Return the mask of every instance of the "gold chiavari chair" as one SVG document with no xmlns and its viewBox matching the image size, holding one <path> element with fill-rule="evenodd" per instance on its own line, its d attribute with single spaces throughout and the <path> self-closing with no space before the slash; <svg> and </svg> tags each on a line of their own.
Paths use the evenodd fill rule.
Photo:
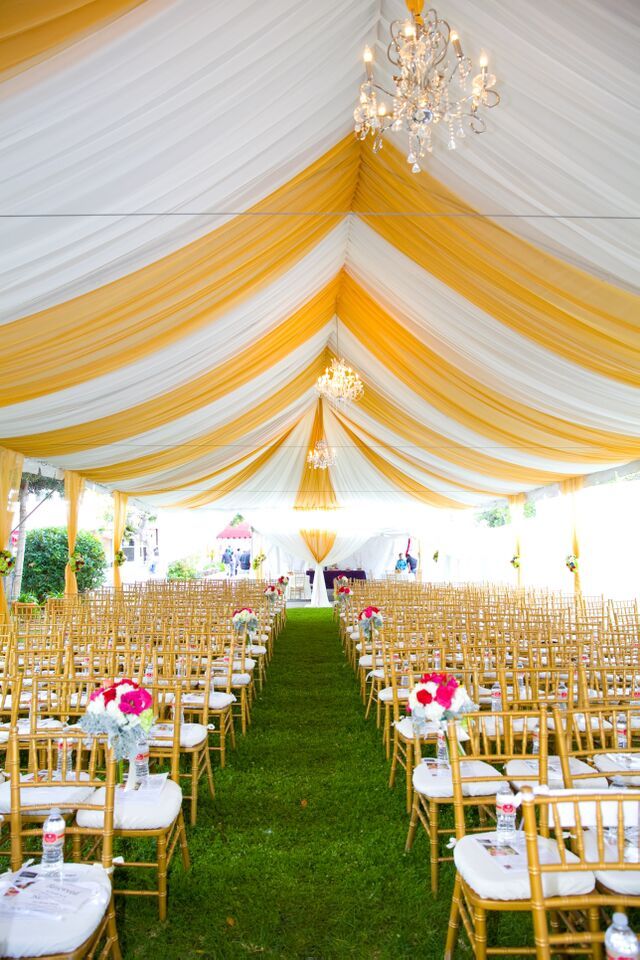
<svg viewBox="0 0 640 960">
<path fill-rule="evenodd" d="M 529 788 L 523 792 L 523 816 L 527 855 L 531 908 L 535 939 L 536 960 L 549 960 L 557 954 L 583 955 L 598 960 L 603 956 L 604 929 L 608 921 L 606 911 L 619 911 L 640 905 L 640 791 L 590 793 L 587 800 L 580 792 L 563 791 L 560 795 L 536 795 Z M 549 834 L 546 851 L 539 836 L 542 831 Z M 562 889 L 570 884 L 574 890 Z M 566 838 L 571 842 L 567 851 Z"/>
<path fill-rule="evenodd" d="M 4 874 L 0 879 L 0 901 L 11 890 L 23 889 L 42 874 L 39 864 L 31 865 L 32 859 L 41 856 L 42 825 L 52 807 L 59 807 L 66 822 L 66 838 L 73 846 L 81 839 L 74 818 L 80 810 L 96 813 L 102 820 L 100 863 L 65 862 L 60 869 L 60 881 L 71 885 L 69 892 L 86 898 L 79 909 L 73 910 L 62 904 L 54 913 L 42 915 L 40 923 L 29 913 L 13 913 L 9 922 L 2 923 L 2 956 L 6 958 L 44 958 L 48 960 L 79 960 L 110 957 L 114 960 L 121 960 L 112 890 L 115 764 L 105 738 L 95 738 L 88 748 L 81 742 L 76 744 L 76 762 L 65 761 L 61 769 L 57 763 L 57 737 L 51 732 L 34 732 L 27 735 L 26 741 L 14 725 L 11 730 L 8 753 L 9 780 L 0 786 L 0 807 L 9 809 L 12 874 Z M 96 777 L 96 756 L 98 752 L 106 756 L 106 780 Z M 20 763 L 20 749 L 27 753 L 27 766 L 23 773 Z M 32 857 L 23 868 L 25 855 Z"/>
</svg>

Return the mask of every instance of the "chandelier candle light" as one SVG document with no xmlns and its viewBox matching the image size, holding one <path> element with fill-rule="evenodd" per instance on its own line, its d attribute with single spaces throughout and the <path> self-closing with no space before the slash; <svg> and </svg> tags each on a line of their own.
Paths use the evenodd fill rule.
<svg viewBox="0 0 640 960">
<path fill-rule="evenodd" d="M 501 98 L 495 89 L 496 77 L 488 71 L 488 58 L 483 54 L 479 60 L 479 71 L 473 78 L 474 64 L 464 53 L 460 36 L 432 8 L 426 14 L 411 12 L 410 19 L 393 21 L 390 26 L 391 41 L 387 49 L 387 56 L 396 71 L 393 76 L 394 92 L 387 90 L 375 80 L 373 70 L 373 52 L 368 46 L 364 52 L 366 79 L 360 89 L 359 102 L 354 111 L 355 133 L 362 141 L 371 133 L 374 153 L 381 150 L 385 133 L 407 131 L 409 138 L 407 160 L 415 174 L 421 171 L 420 163 L 433 149 L 433 142 L 439 128 L 446 131 L 448 149 L 455 150 L 458 142 L 466 137 L 466 130 L 480 135 L 487 128 L 483 112 L 498 105 Z"/>
</svg>

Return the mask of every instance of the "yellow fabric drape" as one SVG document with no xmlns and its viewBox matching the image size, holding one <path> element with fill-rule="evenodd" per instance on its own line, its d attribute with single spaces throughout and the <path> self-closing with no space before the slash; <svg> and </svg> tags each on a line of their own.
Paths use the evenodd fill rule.
<svg viewBox="0 0 640 960">
<path fill-rule="evenodd" d="M 179 417 L 185 416 L 224 397 L 234 389 L 238 389 L 274 367 L 320 331 L 334 316 L 338 282 L 337 278 L 303 305 L 285 321 L 230 359 L 185 384 L 138 405 L 99 419 L 44 433 L 17 437 L 10 442 L 29 456 L 43 458 L 82 451 L 92 447 L 119 442 L 131 436 L 133 423 L 136 435 L 159 427 Z"/>
<path fill-rule="evenodd" d="M 317 529 L 300 529 L 300 535 L 308 548 L 317 564 L 321 564 L 332 548 L 335 542 L 336 536 L 336 532 Z"/>
<path fill-rule="evenodd" d="M 283 445 L 292 432 L 293 427 L 288 430 L 249 464 L 220 483 L 203 493 L 196 494 L 170 506 L 185 508 L 196 508 L 208 505 L 221 497 L 238 490 L 248 481 L 252 479 Z"/>
<path fill-rule="evenodd" d="M 7 550 L 8 548 L 14 513 L 14 508 L 19 490 L 22 472 L 23 460 L 22 454 L 0 446 L 0 549 Z M 5 588 L 6 578 L 0 576 L 0 619 L 5 622 L 9 622 L 9 608 Z"/>
<path fill-rule="evenodd" d="M 127 512 L 128 494 L 120 491 L 113 491 L 113 507 L 114 511 L 113 530 L 113 553 L 114 559 L 113 572 L 114 588 L 119 591 L 122 587 L 121 569 L 115 562 L 115 555 L 122 547 L 122 541 L 126 524 Z"/>
<path fill-rule="evenodd" d="M 402 439 L 424 450 L 435 454 L 444 460 L 457 465 L 482 477 L 504 480 L 519 484 L 526 483 L 533 487 L 557 481 L 563 478 L 562 474 L 530 468 L 495 458 L 464 445 L 431 429 L 421 422 L 411 417 L 406 410 L 399 407 L 379 392 L 368 381 L 363 398 L 359 402 L 359 407 L 379 424 L 394 432 Z M 484 490 L 484 486 L 480 479 L 473 489 Z"/>
<path fill-rule="evenodd" d="M 145 0 L 2 0 L 0 7 L 0 69 L 4 79 L 59 51 L 63 47 L 77 40 L 137 6 Z"/>
<path fill-rule="evenodd" d="M 294 506 L 297 510 L 320 509 L 335 509 L 338 505 L 331 477 L 330 468 L 323 470 L 315 469 L 303 463 L 301 479 Z M 309 441 L 309 449 L 313 450 L 317 442 L 325 438 L 323 416 L 323 402 L 320 398 L 317 403 Z"/>
<path fill-rule="evenodd" d="M 510 507 L 511 519 L 514 535 L 514 554 L 520 558 L 520 565 L 516 570 L 518 587 L 522 587 L 522 538 L 524 515 L 524 505 L 526 501 L 526 494 L 520 493 L 508 497 Z"/>
<path fill-rule="evenodd" d="M 239 442 L 250 431 L 279 415 L 311 388 L 322 370 L 322 357 L 319 357 L 288 383 L 257 406 L 210 432 L 173 447 L 118 463 L 83 471 L 86 477 L 97 482 L 119 483 L 131 481 L 136 483 L 135 492 L 142 495 L 146 492 L 160 493 L 184 487 L 187 483 L 165 484 L 160 489 L 152 482 L 145 485 L 143 477 L 198 461 L 206 452 L 219 447 L 228 447 Z M 190 477 L 188 484 L 207 479 L 201 476 L 196 478 Z"/>
<path fill-rule="evenodd" d="M 341 221 L 350 207 L 357 174 L 359 153 L 356 142 L 348 138 L 248 211 L 174 253 L 94 291 L 3 326 L 3 349 L 0 361 L 0 405 L 13 404 L 101 376 L 171 344 L 207 324 L 289 270 Z"/>
<path fill-rule="evenodd" d="M 363 144 L 360 172 L 354 203 L 355 212 L 376 232 L 442 282 L 515 331 L 586 368 L 625 383 L 640 385 L 640 352 L 639 297 L 599 279 L 543 251 L 502 228 L 494 219 L 484 218 L 427 173 L 412 174 L 403 156 L 390 145 L 374 156 L 368 143 Z"/>
<path fill-rule="evenodd" d="M 396 489 L 408 494 L 414 498 L 431 506 L 442 507 L 451 509 L 462 508 L 466 505 L 433 491 L 408 475 L 378 454 L 374 449 L 365 443 L 342 421 L 343 428 L 354 445 L 371 465 Z M 411 458 L 398 451 L 394 451 L 397 457 L 407 463 L 422 468 Z"/>
<path fill-rule="evenodd" d="M 339 317 L 349 329 L 385 367 L 427 402 L 474 432 L 495 442 L 514 449 L 524 448 L 528 452 L 550 461 L 567 460 L 589 464 L 623 462 L 638 456 L 640 445 L 636 437 L 626 437 L 578 425 L 541 412 L 500 394 L 464 373 L 431 350 L 366 293 L 348 274 L 344 274 L 339 292 L 337 309 Z"/>
<path fill-rule="evenodd" d="M 64 493 L 67 509 L 67 525 L 68 547 L 69 557 L 74 553 L 78 529 L 78 520 L 80 501 L 84 485 L 84 478 L 77 473 L 70 471 L 64 471 Z M 65 569 L 65 594 L 77 594 L 78 590 L 76 574 L 67 562 Z"/>
<path fill-rule="evenodd" d="M 561 483 L 561 491 L 568 499 L 569 508 L 571 520 L 571 553 L 578 559 L 578 566 L 574 573 L 572 574 L 575 594 L 581 594 L 581 565 L 578 520 L 577 499 L 576 495 L 584 487 L 584 477 L 580 476 L 576 476 L 568 479 Z"/>
</svg>

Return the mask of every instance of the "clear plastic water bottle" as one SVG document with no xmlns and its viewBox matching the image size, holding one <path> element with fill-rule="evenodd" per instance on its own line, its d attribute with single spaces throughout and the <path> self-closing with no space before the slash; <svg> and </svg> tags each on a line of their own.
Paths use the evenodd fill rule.
<svg viewBox="0 0 640 960">
<path fill-rule="evenodd" d="M 498 712 L 502 711 L 502 693 L 500 685 L 498 681 L 495 681 L 491 688 L 491 708 L 492 712 Z"/>
<path fill-rule="evenodd" d="M 41 863 L 43 872 L 60 873 L 64 862 L 65 822 L 58 808 L 52 808 L 49 815 L 43 824 L 42 839 L 42 858 Z"/>
<path fill-rule="evenodd" d="M 521 700 L 526 698 L 526 686 L 524 674 L 519 673 L 517 683 L 518 681 L 518 695 Z M 522 670 L 522 665 L 519 661 L 518 668 Z"/>
<path fill-rule="evenodd" d="M 628 737 L 627 724 L 626 720 L 623 716 L 619 716 L 616 723 L 616 740 L 618 749 L 623 750 L 627 749 L 628 745 Z"/>
<path fill-rule="evenodd" d="M 636 960 L 640 955 L 640 947 L 637 936 L 630 928 L 627 916 L 623 913 L 614 913 L 611 924 L 606 931 L 604 939 L 607 960 Z"/>
<path fill-rule="evenodd" d="M 568 689 L 566 684 L 562 679 L 558 685 L 557 694 L 558 706 L 560 710 L 567 710 L 568 702 Z"/>
<path fill-rule="evenodd" d="M 149 744 L 147 738 L 143 735 L 137 743 L 135 758 L 135 766 L 136 782 L 143 786 L 147 783 L 149 776 Z"/>
<path fill-rule="evenodd" d="M 434 665 L 434 670 L 438 672 L 441 668 L 441 653 L 439 649 L 434 649 L 433 655 Z"/>
<path fill-rule="evenodd" d="M 151 660 L 146 664 L 143 679 L 143 687 L 154 683 L 154 672 L 153 663 Z"/>
<path fill-rule="evenodd" d="M 507 845 L 513 843 L 516 837 L 516 809 L 515 798 L 508 783 L 505 780 L 502 784 L 496 796 L 496 841 L 498 845 Z"/>
<path fill-rule="evenodd" d="M 73 769 L 73 746 L 75 741 L 64 738 L 60 738 L 57 743 L 57 761 L 56 774 L 60 779 L 64 776 L 69 777 Z"/>
<path fill-rule="evenodd" d="M 449 767 L 449 756 L 446 735 L 443 730 L 438 730 L 437 737 L 437 748 L 436 755 L 438 766 Z"/>
</svg>

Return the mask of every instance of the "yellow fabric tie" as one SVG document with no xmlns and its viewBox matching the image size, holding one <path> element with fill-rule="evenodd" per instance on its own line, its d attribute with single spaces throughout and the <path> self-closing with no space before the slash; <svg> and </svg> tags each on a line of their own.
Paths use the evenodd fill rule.
<svg viewBox="0 0 640 960">
<path fill-rule="evenodd" d="M 114 588 L 119 591 L 122 587 L 121 570 L 115 561 L 116 555 L 121 548 L 126 524 L 128 496 L 127 494 L 119 491 L 113 491 L 114 514 L 113 527 L 113 555 L 114 559 L 113 572 Z"/>
<path fill-rule="evenodd" d="M 22 474 L 23 458 L 22 454 L 0 446 L 0 549 L 7 550 L 8 548 L 14 513 L 14 508 L 17 498 Z M 1 576 L 0 597 L 0 619 L 8 623 L 10 618 L 9 609 L 5 586 L 6 578 Z"/>
<path fill-rule="evenodd" d="M 64 493 L 67 509 L 67 529 L 69 558 L 73 555 L 75 550 L 78 528 L 78 520 L 80 501 L 84 485 L 84 479 L 77 473 L 70 471 L 64 471 Z M 78 594 L 77 578 L 75 572 L 68 562 L 65 568 L 65 593 L 73 595 Z"/>
</svg>

